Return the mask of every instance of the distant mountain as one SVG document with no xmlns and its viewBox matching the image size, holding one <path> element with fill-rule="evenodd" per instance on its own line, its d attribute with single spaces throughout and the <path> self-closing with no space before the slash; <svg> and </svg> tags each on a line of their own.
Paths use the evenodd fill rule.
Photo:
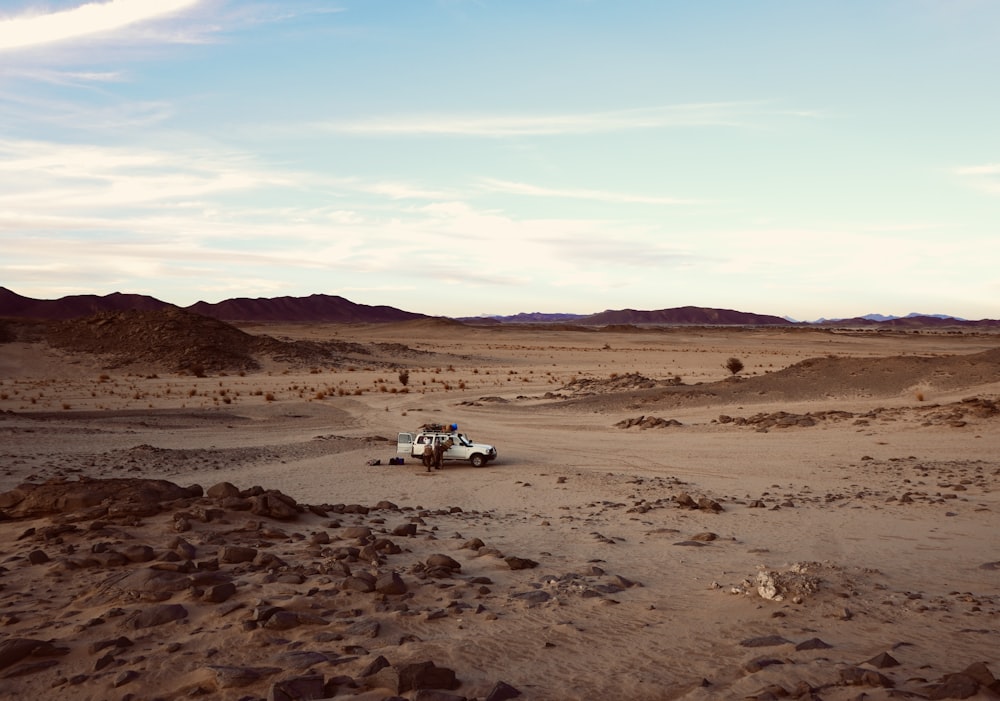
<svg viewBox="0 0 1000 701">
<path fill-rule="evenodd" d="M 381 323 L 445 319 L 387 306 L 372 306 L 356 303 L 339 296 L 316 294 L 305 297 L 235 298 L 216 303 L 199 302 L 184 308 L 145 295 L 116 293 L 105 295 L 73 295 L 54 300 L 31 299 L 0 286 L 0 318 L 25 318 L 43 320 L 67 320 L 108 312 L 180 309 L 227 322 L 278 322 Z M 723 309 L 686 306 L 648 311 L 630 309 L 610 310 L 591 315 L 534 312 L 503 316 L 466 317 L 446 321 L 478 325 L 520 324 L 618 327 L 652 325 L 806 326 L 917 329 L 923 328 L 964 327 L 1000 328 L 1000 321 L 989 319 L 969 321 L 942 314 L 910 314 L 905 317 L 894 317 L 875 314 L 849 319 L 820 319 L 814 322 L 798 322 L 789 318 Z"/>
<path fill-rule="evenodd" d="M 128 310 L 153 311 L 165 308 L 176 308 L 176 306 L 146 295 L 114 293 L 105 296 L 89 295 L 73 295 L 54 300 L 41 300 L 21 296 L 4 287 L 0 287 L 0 317 L 9 317 L 51 320 L 63 320 L 93 315 L 102 312 L 126 311 Z"/>
<path fill-rule="evenodd" d="M 189 311 L 226 321 L 277 321 L 300 322 L 366 323 L 396 322 L 424 318 L 423 314 L 408 312 L 390 306 L 372 306 L 354 303 L 342 297 L 319 294 L 314 294 L 307 297 L 249 298 L 235 298 L 212 304 L 200 301 L 186 308 Z"/>
<path fill-rule="evenodd" d="M 683 307 L 650 311 L 641 311 L 629 309 L 621 310 L 610 310 L 576 319 L 576 323 L 587 325 L 619 325 L 623 324 L 636 325 L 642 324 L 677 325 L 793 325 L 791 321 L 782 317 L 756 314 L 730 310 L 686 306 Z"/>
<path fill-rule="evenodd" d="M 545 323 L 574 322 L 585 317 L 586 315 L 566 313 L 550 313 L 534 312 L 532 313 L 521 313 L 514 315 L 490 315 L 475 317 L 461 317 L 456 320 L 466 323 L 480 324 L 497 322 L 504 323 Z"/>
<path fill-rule="evenodd" d="M 995 328 L 1000 327 L 1000 321 L 991 319 L 972 321 L 946 315 L 931 315 L 911 314 L 904 317 L 885 317 L 881 315 L 869 315 L 848 319 L 842 319 L 820 320 L 812 323 L 819 326 L 838 327 L 850 326 L 855 327 L 865 327 L 913 329 L 928 328 L 957 327 L 980 327 Z"/>
</svg>

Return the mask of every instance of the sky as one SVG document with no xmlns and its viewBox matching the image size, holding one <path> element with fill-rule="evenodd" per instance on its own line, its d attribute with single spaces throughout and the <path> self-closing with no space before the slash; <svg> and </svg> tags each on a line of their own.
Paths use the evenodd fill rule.
<svg viewBox="0 0 1000 701">
<path fill-rule="evenodd" d="M 969 319 L 1000 318 L 1000 4 L 992 0 L 107 0 L 0 0 L 0 285 L 24 296 L 51 299 L 73 294 L 139 293 L 184 306 L 239 297 L 339 295 L 358 303 L 452 317 L 531 312 L 594 313 L 609 309 L 653 310 L 693 305 L 812 320 L 869 314 L 943 313 Z"/>
</svg>

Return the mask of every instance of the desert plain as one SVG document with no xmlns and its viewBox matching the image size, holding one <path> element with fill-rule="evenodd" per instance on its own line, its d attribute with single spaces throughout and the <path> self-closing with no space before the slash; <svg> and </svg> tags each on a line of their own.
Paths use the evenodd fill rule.
<svg viewBox="0 0 1000 701">
<path fill-rule="evenodd" d="M 52 346 L 36 338 L 7 337 L 0 354 L 0 697 L 27 699 L 492 699 L 775 699 L 1000 698 L 1000 662 L 1000 335 L 988 332 L 791 328 L 476 326 L 433 320 L 394 324 L 246 324 L 241 331 L 296 343 L 342 343 L 342 356 L 261 357 L 258 368 L 180 370 L 154 356 L 126 358 Z M 498 459 L 481 468 L 453 461 L 430 473 L 412 457 L 395 466 L 396 435 L 428 423 L 455 423 L 475 441 L 497 446 Z M 745 366 L 736 376 L 723 366 L 734 356 Z"/>
</svg>

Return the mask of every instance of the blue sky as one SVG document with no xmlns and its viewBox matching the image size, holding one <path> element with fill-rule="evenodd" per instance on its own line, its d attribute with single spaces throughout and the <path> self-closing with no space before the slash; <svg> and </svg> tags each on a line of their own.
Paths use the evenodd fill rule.
<svg viewBox="0 0 1000 701">
<path fill-rule="evenodd" d="M 134 291 L 182 305 L 233 298 L 336 294 L 361 303 L 447 316 L 705 306 L 811 319 L 865 314 L 948 313 L 972 319 L 1000 317 L 1000 3 L 993 0 L 688 0 L 248 0 L 0 0 L 0 285 L 32 298 Z"/>
</svg>

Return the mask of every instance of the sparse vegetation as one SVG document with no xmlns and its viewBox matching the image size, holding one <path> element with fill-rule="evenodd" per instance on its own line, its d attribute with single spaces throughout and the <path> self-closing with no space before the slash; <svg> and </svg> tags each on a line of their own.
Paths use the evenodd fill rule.
<svg viewBox="0 0 1000 701">
<path fill-rule="evenodd" d="M 738 358 L 734 357 L 730 357 L 723 366 L 726 369 L 735 377 L 737 375 L 745 368 L 744 363 Z"/>
</svg>

